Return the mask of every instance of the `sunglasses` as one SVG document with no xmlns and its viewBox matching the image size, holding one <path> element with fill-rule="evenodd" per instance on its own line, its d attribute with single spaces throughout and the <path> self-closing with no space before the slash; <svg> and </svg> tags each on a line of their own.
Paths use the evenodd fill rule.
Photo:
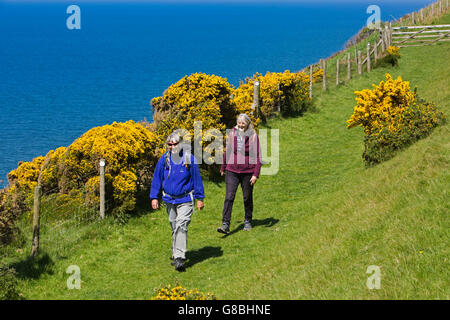
<svg viewBox="0 0 450 320">
<path fill-rule="evenodd" d="M 179 144 L 179 142 L 175 142 L 177 143 L 168 143 L 168 146 L 175 146 Z"/>
</svg>

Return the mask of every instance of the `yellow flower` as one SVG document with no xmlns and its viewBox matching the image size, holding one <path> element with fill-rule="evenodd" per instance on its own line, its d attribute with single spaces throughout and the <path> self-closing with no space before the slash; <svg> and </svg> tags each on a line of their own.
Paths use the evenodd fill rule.
<svg viewBox="0 0 450 320">
<path fill-rule="evenodd" d="M 416 98 L 415 93 L 410 90 L 409 82 L 403 81 L 400 76 L 395 81 L 390 74 L 386 74 L 386 81 L 381 81 L 379 85 L 373 85 L 373 90 L 365 89 L 361 91 L 355 91 L 357 105 L 354 107 L 354 111 L 347 123 L 347 127 L 351 128 L 355 126 L 363 126 L 365 131 L 366 135 L 377 135 L 381 132 L 383 128 L 387 128 L 391 132 L 398 132 L 403 125 L 402 120 L 405 112 Z"/>
</svg>

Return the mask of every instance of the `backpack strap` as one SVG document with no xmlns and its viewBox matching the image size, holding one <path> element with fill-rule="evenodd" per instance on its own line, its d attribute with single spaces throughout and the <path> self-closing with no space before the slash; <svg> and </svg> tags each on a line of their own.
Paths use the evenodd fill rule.
<svg viewBox="0 0 450 320">
<path fill-rule="evenodd" d="M 167 151 L 164 155 L 165 159 L 164 164 L 164 169 L 167 168 L 169 169 L 168 178 L 169 178 L 171 171 L 171 170 L 170 151 Z M 185 153 L 184 156 L 184 164 L 187 170 L 191 169 L 190 168 L 190 164 L 189 166 L 190 160 L 190 153 Z"/>
<path fill-rule="evenodd" d="M 168 176 L 169 178 L 171 171 L 171 166 L 170 155 L 170 151 L 166 151 L 166 153 L 164 155 L 165 159 L 164 164 L 164 169 L 168 168 L 169 171 Z"/>
<path fill-rule="evenodd" d="M 184 157 L 184 164 L 187 170 L 189 170 L 190 157 L 190 153 L 185 152 Z"/>
</svg>

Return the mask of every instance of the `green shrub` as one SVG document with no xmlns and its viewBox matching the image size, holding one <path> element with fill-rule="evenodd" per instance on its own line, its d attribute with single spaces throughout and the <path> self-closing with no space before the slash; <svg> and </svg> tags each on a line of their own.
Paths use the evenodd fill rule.
<svg viewBox="0 0 450 320">
<path fill-rule="evenodd" d="M 375 63 L 375 67 L 388 66 L 398 66 L 399 59 L 401 58 L 400 51 L 399 53 L 400 47 L 390 46 Z"/>
<path fill-rule="evenodd" d="M 17 290 L 18 281 L 15 276 L 15 269 L 9 268 L 2 264 L 0 264 L 0 300 L 17 300 L 21 298 Z"/>
<path fill-rule="evenodd" d="M 418 99 L 416 99 L 403 114 L 404 124 L 399 131 L 392 132 L 385 126 L 378 135 L 366 135 L 364 143 L 365 147 L 363 158 L 366 166 L 371 166 L 390 159 L 400 150 L 410 145 L 416 141 L 429 135 L 434 128 L 442 124 L 446 121 L 443 113 L 437 110 L 434 104 Z"/>
<path fill-rule="evenodd" d="M 13 187 L 0 190 L 0 246 L 8 244 L 12 242 L 20 230 L 15 227 L 15 223 L 21 214 L 29 210 L 29 201 L 26 199 L 29 195 L 29 191 L 24 187 L 18 187 L 12 188 Z"/>
</svg>

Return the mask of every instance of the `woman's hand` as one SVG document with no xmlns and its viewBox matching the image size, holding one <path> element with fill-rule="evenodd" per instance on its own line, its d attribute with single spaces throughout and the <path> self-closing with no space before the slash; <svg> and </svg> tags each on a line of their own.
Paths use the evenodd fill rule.
<svg viewBox="0 0 450 320">
<path fill-rule="evenodd" d="M 159 204 L 158 199 L 153 199 L 151 203 L 152 204 L 152 208 L 155 210 L 157 210 L 159 208 Z"/>
<path fill-rule="evenodd" d="M 202 210 L 204 207 L 204 202 L 200 200 L 197 200 L 197 207 L 198 211 Z"/>
<path fill-rule="evenodd" d="M 252 176 L 252 178 L 250 180 L 250 184 L 253 186 L 256 182 L 258 178 L 256 176 Z"/>
<path fill-rule="evenodd" d="M 224 171 L 220 171 L 222 177 L 224 175 Z"/>
</svg>

